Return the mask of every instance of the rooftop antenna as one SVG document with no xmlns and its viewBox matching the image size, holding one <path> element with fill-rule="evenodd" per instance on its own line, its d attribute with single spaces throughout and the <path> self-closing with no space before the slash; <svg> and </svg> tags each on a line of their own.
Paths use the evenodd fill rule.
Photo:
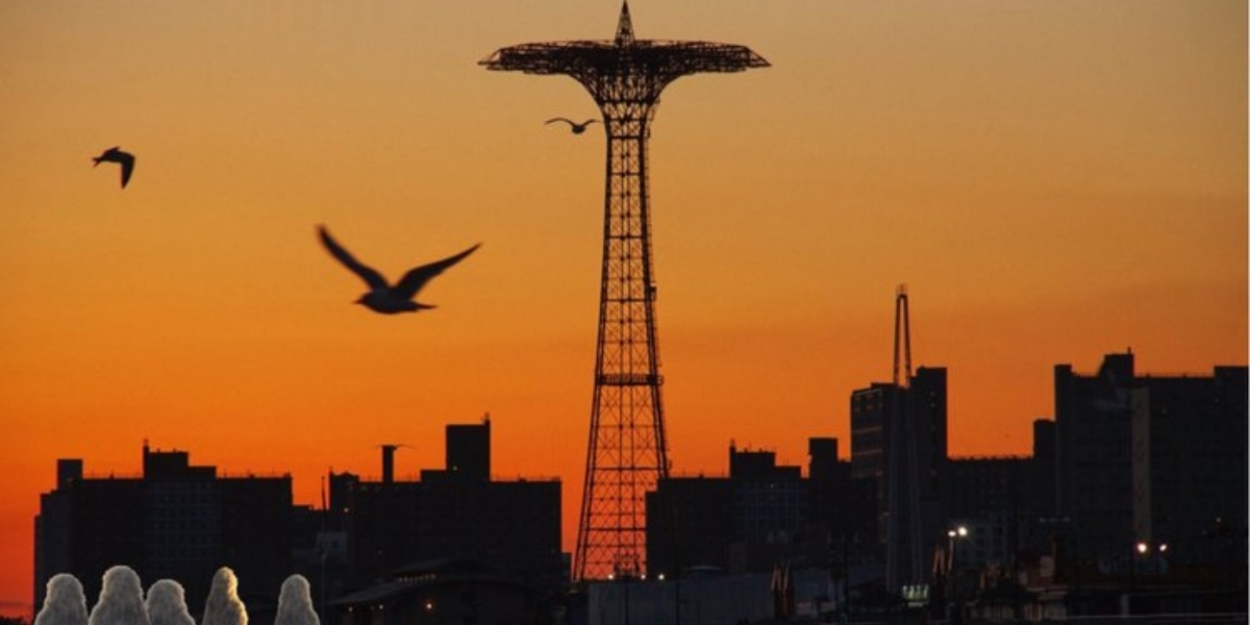
<svg viewBox="0 0 1250 625">
<path fill-rule="evenodd" d="M 912 374 L 911 361 L 908 298 L 906 284 L 897 286 L 896 297 L 894 340 L 893 381 L 894 385 L 900 388 L 908 388 Z"/>
</svg>

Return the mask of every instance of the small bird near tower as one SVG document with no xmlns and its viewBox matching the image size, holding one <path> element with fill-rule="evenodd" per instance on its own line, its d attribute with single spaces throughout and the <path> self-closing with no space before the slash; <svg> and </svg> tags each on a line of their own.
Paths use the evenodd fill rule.
<svg viewBox="0 0 1250 625">
<path fill-rule="evenodd" d="M 548 125 L 558 121 L 567 123 L 570 127 L 572 134 L 583 134 L 591 124 L 598 122 L 598 119 L 589 119 L 579 124 L 567 118 L 561 117 L 557 117 L 548 120 L 544 123 Z"/>
</svg>

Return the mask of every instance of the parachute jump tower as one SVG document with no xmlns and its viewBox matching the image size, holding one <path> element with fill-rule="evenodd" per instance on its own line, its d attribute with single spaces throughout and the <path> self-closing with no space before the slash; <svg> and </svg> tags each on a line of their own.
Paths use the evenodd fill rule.
<svg viewBox="0 0 1250 625">
<path fill-rule="evenodd" d="M 605 200 L 598 337 L 585 478 L 573 572 L 577 580 L 641 576 L 645 571 L 645 493 L 668 475 L 654 304 L 657 288 L 653 273 L 646 144 L 661 90 L 678 77 L 701 72 L 736 72 L 769 64 L 746 46 L 696 41 L 635 40 L 627 3 L 622 6 L 614 41 L 586 40 L 523 44 L 499 49 L 480 63 L 490 70 L 515 71 L 540 75 L 568 75 L 582 84 L 600 108 L 607 138 Z"/>
</svg>

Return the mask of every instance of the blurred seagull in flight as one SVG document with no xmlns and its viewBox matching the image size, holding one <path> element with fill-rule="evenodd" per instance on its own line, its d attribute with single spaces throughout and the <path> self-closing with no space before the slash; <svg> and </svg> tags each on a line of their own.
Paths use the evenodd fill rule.
<svg viewBox="0 0 1250 625">
<path fill-rule="evenodd" d="M 121 168 L 121 187 L 125 188 L 133 172 L 135 163 L 135 157 L 131 154 L 120 150 L 120 146 L 115 146 L 106 150 L 99 156 L 93 158 L 94 163 L 93 167 L 97 166 L 102 162 L 111 162 L 120 164 Z"/>
<path fill-rule="evenodd" d="M 569 124 L 573 134 L 581 134 L 585 132 L 590 124 L 597 122 L 597 119 L 589 119 L 582 123 L 578 124 L 569 119 L 561 117 L 557 117 L 548 120 L 544 123 L 549 125 L 554 122 L 561 121 Z"/>
<path fill-rule="evenodd" d="M 434 308 L 436 306 L 416 302 L 414 298 L 427 282 L 462 260 L 476 250 L 481 244 L 476 244 L 464 251 L 450 257 L 420 266 L 408 271 L 398 283 L 392 287 L 379 272 L 359 262 L 344 248 L 335 241 L 324 226 L 317 226 L 321 242 L 331 255 L 366 282 L 370 290 L 355 301 L 378 313 L 393 314 L 404 312 L 416 312 L 422 309 Z"/>
</svg>

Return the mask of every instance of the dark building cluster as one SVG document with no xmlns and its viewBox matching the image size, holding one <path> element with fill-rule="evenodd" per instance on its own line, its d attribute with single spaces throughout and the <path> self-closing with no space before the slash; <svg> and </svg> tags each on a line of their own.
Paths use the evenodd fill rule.
<svg viewBox="0 0 1250 625">
<path fill-rule="evenodd" d="M 468 558 L 491 564 L 526 579 L 549 585 L 564 581 L 561 545 L 561 482 L 554 480 L 492 481 L 490 470 L 490 421 L 477 425 L 447 425 L 445 469 L 421 471 L 419 481 L 396 481 L 393 474 L 393 446 L 383 446 L 383 474 L 380 482 L 367 482 L 352 474 L 331 474 L 329 525 L 342 530 L 351 563 L 349 584 L 357 587 L 385 578 L 392 571 L 417 561 L 450 558 Z"/>
<path fill-rule="evenodd" d="M 849 459 L 840 458 L 837 438 L 810 438 L 807 467 L 779 465 L 773 452 L 730 445 L 727 476 L 673 475 L 646 496 L 646 577 L 707 585 L 709 577 L 816 570 L 826 586 L 808 604 L 876 610 L 894 600 L 932 606 L 977 597 L 978 610 L 1038 617 L 1107 613 L 1129 613 L 1154 609 L 1245 611 L 1247 559 L 1247 367 L 1215 367 L 1211 376 L 1139 375 L 1131 353 L 1109 354 L 1096 374 L 1079 374 L 1068 364 L 1054 367 L 1055 418 L 1035 420 L 1031 457 L 950 458 L 947 449 L 947 370 L 921 367 L 903 383 L 876 383 L 851 393 Z M 395 445 L 382 445 L 382 479 L 373 482 L 349 473 L 329 473 L 328 499 L 319 509 L 293 505 L 290 476 L 223 476 L 213 466 L 191 466 L 187 452 L 145 450 L 141 477 L 87 476 L 81 459 L 59 460 L 57 488 L 43 495 L 36 523 L 36 602 L 55 573 L 73 573 L 94 593 L 104 570 L 124 562 L 149 579 L 181 579 L 193 610 L 203 603 L 214 570 L 227 565 L 238 573 L 241 595 L 260 622 L 286 576 L 297 572 L 310 579 L 318 608 L 345 625 L 431 622 L 452 617 L 478 622 L 557 615 L 570 564 L 561 549 L 561 483 L 553 479 L 492 480 L 489 420 L 447 427 L 445 467 L 421 471 L 419 481 L 394 478 Z"/>
<path fill-rule="evenodd" d="M 103 574 L 115 564 L 133 565 L 147 579 L 187 580 L 187 600 L 190 605 L 204 605 L 214 573 L 226 562 L 251 582 L 245 590 L 272 603 L 286 577 L 291 574 L 293 500 L 291 476 L 220 476 L 214 466 L 191 466 L 188 453 L 181 451 L 153 451 L 144 443 L 142 476 L 129 477 L 92 477 L 85 475 L 82 459 L 58 460 L 56 489 L 41 496 L 40 512 L 35 521 L 35 551 L 36 605 L 41 605 L 47 580 L 57 573 L 70 573 L 80 579 L 89 598 L 100 592 Z"/>
<path fill-rule="evenodd" d="M 870 511 L 876 508 L 875 484 L 869 479 L 852 479 L 850 463 L 837 460 L 837 439 L 815 437 L 809 440 L 808 478 L 803 476 L 800 466 L 777 466 L 774 451 L 742 450 L 730 444 L 728 477 L 686 476 L 662 480 L 656 490 L 647 495 L 648 542 L 647 559 L 649 577 L 677 576 L 686 571 L 722 571 L 732 573 L 770 571 L 780 561 L 826 564 L 832 549 L 839 549 L 845 540 L 861 544 L 876 537 L 875 516 Z"/>
<path fill-rule="evenodd" d="M 1055 416 L 1034 421 L 1033 455 L 1025 457 L 951 458 L 947 450 L 947 370 L 921 367 L 903 383 L 873 383 L 850 397 L 851 450 L 849 463 L 838 459 L 835 439 L 811 439 L 808 477 L 797 467 L 775 466 L 772 453 L 731 449 L 728 478 L 670 477 L 648 497 L 648 568 L 651 575 L 710 566 L 732 573 L 767 572 L 779 564 L 826 569 L 844 610 L 848 602 L 912 601 L 932 606 L 975 597 L 984 617 L 998 609 L 1008 618 L 1175 610 L 1245 612 L 1247 573 L 1247 367 L 1215 367 L 1212 375 L 1137 375 L 1132 352 L 1108 355 L 1096 374 L 1076 374 L 1070 365 L 1057 365 L 1054 372 Z"/>
<path fill-rule="evenodd" d="M 205 603 L 214 571 L 226 565 L 238 573 L 240 598 L 247 603 L 253 622 L 266 622 L 284 579 L 297 572 L 312 581 L 315 603 L 344 624 L 372 625 L 388 605 L 396 618 L 424 613 L 445 619 L 455 614 L 487 617 L 501 604 L 536 615 L 544 598 L 566 581 L 566 564 L 561 549 L 561 483 L 554 479 L 493 480 L 490 473 L 490 420 L 477 424 L 447 426 L 445 468 L 421 471 L 420 481 L 395 480 L 393 460 L 397 446 L 382 445 L 382 480 L 370 481 L 348 473 L 330 473 L 329 503 L 321 509 L 293 505 L 291 477 L 222 476 L 215 467 L 190 465 L 188 452 L 150 450 L 145 442 L 142 476 L 86 476 L 81 459 L 59 460 L 57 489 L 43 495 L 35 526 L 35 601 L 41 606 L 47 581 L 56 573 L 69 573 L 82 580 L 88 597 L 99 592 L 102 574 L 115 564 L 127 564 L 145 579 L 175 579 L 185 585 L 187 603 L 195 613 Z"/>
</svg>

